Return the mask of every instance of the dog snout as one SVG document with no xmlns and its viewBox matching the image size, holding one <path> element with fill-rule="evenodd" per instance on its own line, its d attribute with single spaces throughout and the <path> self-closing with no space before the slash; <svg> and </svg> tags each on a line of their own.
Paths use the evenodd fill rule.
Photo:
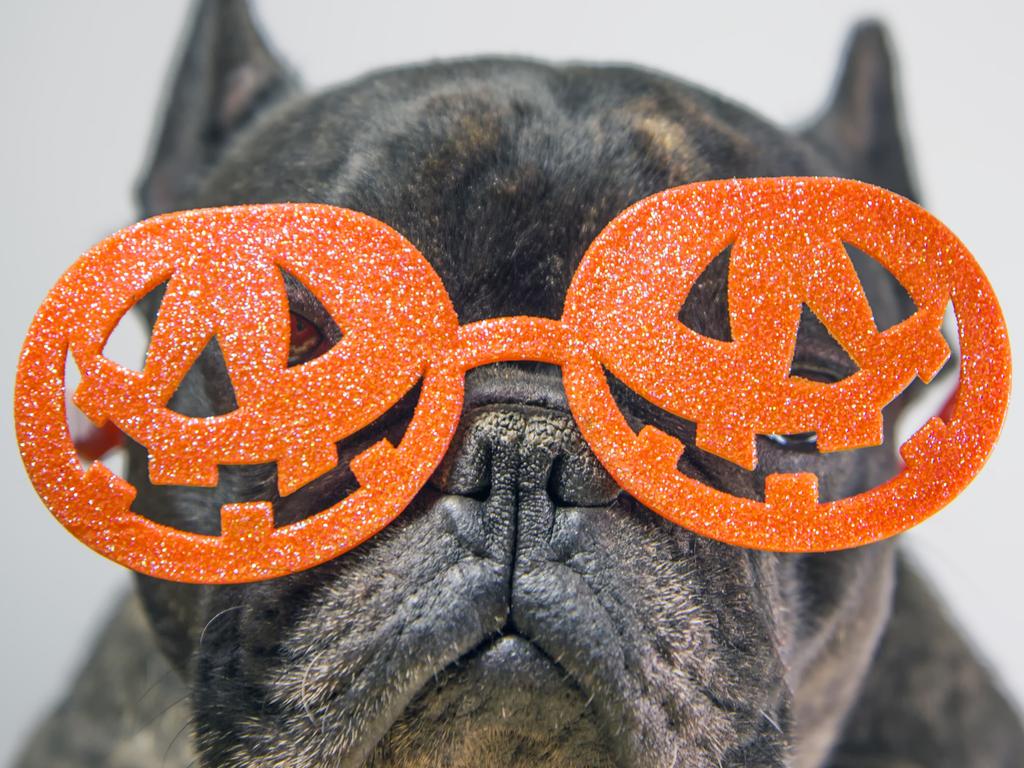
<svg viewBox="0 0 1024 768">
<path fill-rule="evenodd" d="M 495 496 L 507 496 L 511 502 L 524 496 L 538 496 L 554 507 L 604 507 L 613 503 L 622 491 L 588 447 L 566 406 L 560 380 L 547 375 L 533 376 L 519 374 L 513 368 L 494 376 L 468 380 L 467 408 L 453 442 L 432 483 L 442 493 L 485 501 Z"/>
<path fill-rule="evenodd" d="M 466 408 L 446 456 L 431 482 L 444 495 L 440 505 L 452 530 L 467 549 L 501 563 L 515 585 L 517 569 L 534 562 L 558 561 L 579 551 L 584 529 L 597 523 L 602 511 L 613 507 L 622 491 L 586 444 L 567 407 L 558 369 L 510 366 L 473 370 L 467 378 Z"/>
</svg>

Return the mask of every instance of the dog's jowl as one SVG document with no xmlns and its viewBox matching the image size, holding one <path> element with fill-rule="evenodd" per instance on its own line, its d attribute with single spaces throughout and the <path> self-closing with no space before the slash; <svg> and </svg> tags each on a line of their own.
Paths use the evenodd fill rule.
<svg viewBox="0 0 1024 768">
<path fill-rule="evenodd" d="M 66 700 L 25 747 L 22 768 L 174 768 L 507 767 L 584 767 L 1005 768 L 1024 765 L 1024 735 L 1017 717 L 894 540 L 832 554 L 778 554 L 730 547 L 671 525 L 620 490 L 586 446 L 568 410 L 557 366 L 507 362 L 470 371 L 461 425 L 439 470 L 398 520 L 359 548 L 311 571 L 245 586 L 191 586 L 138 577 L 135 591 L 117 610 Z M 835 175 L 871 182 L 912 198 L 884 35 L 870 24 L 855 30 L 832 101 L 815 124 L 799 133 L 778 128 L 685 82 L 639 69 L 483 59 L 391 69 L 318 93 L 306 93 L 262 42 L 242 2 L 209 1 L 198 8 L 141 195 L 141 214 L 258 202 L 318 202 L 358 210 L 388 223 L 415 244 L 442 278 L 462 322 L 517 315 L 559 318 L 570 280 L 586 247 L 612 217 L 644 196 L 687 182 L 734 177 Z M 416 403 L 416 389 L 382 417 L 340 445 L 338 467 L 286 497 L 278 496 L 274 465 L 223 468 L 215 490 L 151 485 L 143 448 L 129 445 L 130 479 L 140 490 L 137 509 L 150 518 L 192 531 L 216 533 L 223 502 L 269 498 L 279 524 L 297 521 L 332 505 L 357 486 L 347 461 L 384 436 L 397 443 Z M 695 447 L 695 426 L 657 409 L 610 376 L 612 391 L 631 426 L 655 425 L 687 446 L 679 470 L 738 496 L 762 498 L 767 472 L 815 472 L 824 498 L 841 498 L 875 486 L 900 469 L 891 439 L 879 447 L 824 455 L 804 436 L 758 437 L 758 468 L 750 472 Z M 175 395 L 173 407 L 191 416 L 224 413 L 233 407 L 232 389 L 216 345 L 209 346 Z M 710 265 L 679 314 L 682 322 L 709 336 L 728 340 L 727 253 Z M 837 381 L 851 372 L 823 325 L 807 317 L 794 360 L 811 379 Z M 310 326 L 293 351 L 298 362 L 337 341 L 341 332 L 300 280 L 287 279 L 291 309 Z M 882 270 L 861 271 L 878 322 L 906 317 L 908 299 Z M 911 387 L 886 410 L 886 432 L 919 388 Z M 152 322 L 160 297 L 141 305 Z"/>
</svg>

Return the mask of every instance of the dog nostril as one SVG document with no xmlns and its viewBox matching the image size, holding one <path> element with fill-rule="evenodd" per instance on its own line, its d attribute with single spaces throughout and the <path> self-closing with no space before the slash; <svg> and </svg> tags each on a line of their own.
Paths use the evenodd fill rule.
<svg viewBox="0 0 1024 768">
<path fill-rule="evenodd" d="M 554 456 L 547 482 L 547 494 L 556 507 L 598 507 L 611 505 L 622 491 L 589 451 L 567 452 Z"/>
<path fill-rule="evenodd" d="M 483 502 L 490 498 L 493 486 L 492 447 L 486 431 L 468 424 L 453 441 L 452 448 L 430 480 L 430 484 L 442 493 L 455 496 L 460 496 Z"/>
<path fill-rule="evenodd" d="M 430 484 L 442 493 L 469 498 L 481 502 L 486 502 L 491 496 L 492 492 L 491 471 L 488 465 L 484 471 L 473 477 L 437 474 L 431 479 Z"/>
<path fill-rule="evenodd" d="M 486 502 L 490 496 L 492 487 L 488 477 L 486 482 L 477 489 L 465 490 L 458 494 L 473 499 L 480 502 Z"/>
<path fill-rule="evenodd" d="M 508 503 L 515 504 L 517 486 L 522 492 L 538 491 L 545 495 L 556 508 L 609 506 L 622 492 L 586 445 L 568 414 L 541 407 L 518 404 L 492 404 L 475 410 L 466 416 L 431 484 L 443 494 L 471 499 L 480 503 L 492 501 L 496 490 L 508 489 Z"/>
<path fill-rule="evenodd" d="M 554 504 L 558 507 L 570 506 L 562 495 L 562 491 L 560 487 L 559 478 L 562 461 L 560 457 L 556 456 L 553 460 L 549 471 L 546 489 L 548 496 Z"/>
</svg>

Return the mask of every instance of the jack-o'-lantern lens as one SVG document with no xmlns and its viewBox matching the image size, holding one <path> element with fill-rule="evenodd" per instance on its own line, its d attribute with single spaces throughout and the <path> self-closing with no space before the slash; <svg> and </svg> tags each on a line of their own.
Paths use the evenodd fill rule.
<svg viewBox="0 0 1024 768">
<path fill-rule="evenodd" d="M 294 204 L 211 209 L 160 216 L 113 235 L 76 263 L 49 295 L 30 332 L 19 371 L 16 405 L 22 444 L 37 447 L 45 430 L 48 450 L 27 450 L 26 463 L 38 490 L 55 514 L 94 546 L 133 567 L 142 561 L 151 573 L 157 558 L 140 545 L 130 554 L 122 544 L 132 531 L 164 550 L 185 532 L 166 529 L 157 534 L 141 516 L 120 529 L 111 519 L 128 515 L 133 490 L 95 464 L 85 475 L 67 460 L 73 453 L 64 419 L 61 376 L 65 351 L 69 348 L 83 376 L 74 401 L 97 424 L 111 422 L 149 451 L 149 476 L 155 484 L 216 485 L 219 466 L 277 462 L 279 493 L 286 495 L 338 464 L 336 443 L 378 418 L 427 375 L 430 355 L 451 345 L 458 323 L 440 280 L 416 249 L 386 225 L 359 213 L 326 206 Z M 445 403 L 460 397 L 459 380 L 441 383 L 421 389 L 429 428 L 413 424 L 407 432 L 420 438 L 411 470 L 409 452 L 382 445 L 352 463 L 362 488 L 331 516 L 336 529 L 332 538 L 289 553 L 287 566 L 275 564 L 271 545 L 241 566 L 248 575 L 270 575 L 295 565 L 304 550 L 309 565 L 328 559 L 382 528 L 412 498 L 440 457 L 457 418 L 457 409 L 437 406 L 438 386 L 443 386 Z M 217 339 L 237 402 L 235 411 L 207 418 L 186 417 L 166 405 L 210 339 Z M 341 327 L 343 337 L 329 351 L 300 365 L 289 365 L 292 330 L 283 271 L 304 283 Z M 162 282 L 167 283 L 142 371 L 133 371 L 108 360 L 101 351 L 115 324 L 140 297 Z M 244 558 L 240 550 L 225 557 L 223 541 L 238 534 L 225 529 L 223 537 L 193 537 L 181 559 L 164 556 L 160 574 L 192 579 L 206 570 L 227 573 Z M 269 533 L 267 504 L 250 503 L 231 519 L 249 518 L 262 537 Z M 91 509 L 74 497 L 96 493 Z M 379 477 L 397 473 L 404 477 L 397 486 Z M 374 514 L 366 514 L 367 497 L 375 495 Z M 286 529 L 275 529 L 272 536 L 287 539 Z M 388 488 L 373 488 L 375 476 Z"/>
<path fill-rule="evenodd" d="M 565 367 L 566 388 L 582 431 L 606 466 L 627 490 L 670 519 L 714 538 L 766 549 L 820 550 L 862 544 L 902 530 L 936 510 L 936 498 L 953 496 L 952 483 L 943 488 L 934 463 L 952 459 L 957 439 L 978 422 L 1000 422 L 1007 394 L 1009 354 L 998 304 L 970 254 L 947 229 L 912 202 L 884 190 L 844 179 L 775 178 L 706 182 L 673 189 L 645 199 L 616 218 L 589 248 L 570 288 L 563 320 L 585 339 L 594 360 Z M 756 435 L 815 433 L 819 451 L 849 450 L 883 442 L 882 409 L 917 377 L 929 382 L 951 354 L 940 330 L 944 311 L 951 298 L 961 323 L 962 385 L 980 397 L 979 412 L 957 412 L 944 447 L 914 463 L 883 488 L 833 503 L 819 505 L 815 475 L 769 475 L 764 503 L 735 497 L 682 476 L 675 467 L 684 446 L 652 426 L 633 434 L 611 400 L 605 370 L 664 411 L 696 423 L 696 446 L 750 470 L 756 465 Z M 711 338 L 683 325 L 678 315 L 692 287 L 711 262 L 728 247 L 731 251 L 727 284 L 730 340 Z M 856 366 L 856 372 L 833 383 L 790 375 L 802 308 L 813 311 Z M 876 326 L 867 297 L 845 245 L 849 244 L 872 256 L 898 280 L 918 309 L 910 317 L 883 331 Z M 972 379 L 970 366 L 980 358 L 993 359 L 1006 370 L 993 380 Z M 973 475 L 958 458 L 949 468 L 962 487 Z M 993 444 L 988 441 L 973 460 L 978 468 Z M 924 430 L 911 443 L 923 441 Z"/>
</svg>

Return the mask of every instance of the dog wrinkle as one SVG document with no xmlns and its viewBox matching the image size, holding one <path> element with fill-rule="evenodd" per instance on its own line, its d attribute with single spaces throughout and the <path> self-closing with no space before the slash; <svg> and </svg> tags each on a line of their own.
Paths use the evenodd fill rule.
<svg viewBox="0 0 1024 768">
<path fill-rule="evenodd" d="M 479 620 L 492 625 L 466 628 L 466 620 L 474 607 L 471 601 L 468 610 L 446 620 L 451 639 L 431 646 L 409 636 L 437 629 L 445 602 L 467 604 L 467 598 L 457 596 L 458 587 L 468 581 L 459 574 L 466 568 L 479 568 L 479 559 L 468 555 L 449 563 L 439 574 L 422 581 L 388 611 L 392 615 L 375 626 L 354 627 L 351 631 L 334 634 L 320 616 L 311 617 L 312 627 L 301 621 L 298 626 L 299 646 L 308 646 L 304 638 L 315 637 L 324 654 L 323 668 L 316 672 L 317 683 L 310 692 L 308 669 L 303 669 L 303 680 L 296 684 L 294 667 L 285 669 L 271 688 L 274 702 L 293 708 L 311 707 L 327 730 L 324 741 L 313 745 L 312 749 L 326 758 L 334 754 L 346 756 L 345 764 L 358 764 L 362 758 L 353 755 L 351 749 L 356 739 L 369 735 L 370 747 L 405 707 L 415 692 L 424 685 L 440 666 L 453 661 L 477 643 L 480 637 L 497 629 L 503 619 L 499 612 Z M 308 735 L 300 730 L 286 742 L 308 742 Z M 387 669 L 386 682 L 367 679 Z M 337 599 L 348 602 L 348 596 L 344 594 Z M 260 724 L 261 732 L 267 728 L 266 722 Z"/>
</svg>

